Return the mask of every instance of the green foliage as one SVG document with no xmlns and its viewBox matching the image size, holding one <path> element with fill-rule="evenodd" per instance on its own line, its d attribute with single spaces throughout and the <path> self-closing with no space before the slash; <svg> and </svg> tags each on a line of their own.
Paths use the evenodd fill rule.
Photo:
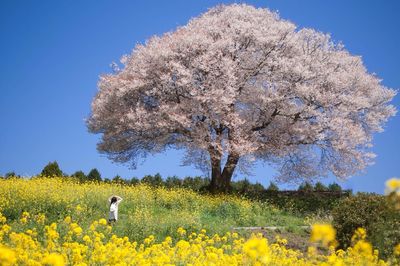
<svg viewBox="0 0 400 266">
<path fill-rule="evenodd" d="M 5 180 L 6 179 L 13 178 L 22 178 L 13 171 L 11 172 L 9 172 L 4 175 Z"/>
<path fill-rule="evenodd" d="M 114 183 L 120 184 L 124 184 L 126 183 L 124 179 L 121 178 L 121 176 L 117 175 L 112 179 L 113 184 Z"/>
<path fill-rule="evenodd" d="M 206 178 L 202 178 L 198 176 L 194 177 L 194 178 L 189 176 L 184 178 L 182 183 L 182 187 L 194 190 L 195 191 L 200 191 L 201 189 L 209 184 L 210 180 Z"/>
<path fill-rule="evenodd" d="M 257 198 L 262 194 L 265 189 L 262 184 L 258 183 L 258 182 L 254 184 L 250 183 L 248 179 L 246 177 L 245 179 L 237 181 L 238 182 L 232 182 L 232 193 L 240 195 L 243 195 L 250 198 Z"/>
<path fill-rule="evenodd" d="M 131 185 L 136 185 L 140 183 L 140 180 L 136 177 L 132 177 L 131 180 L 130 179 L 128 183 Z"/>
<path fill-rule="evenodd" d="M 333 183 L 328 186 L 329 191 L 335 192 L 339 192 L 343 190 L 342 189 L 340 185 L 336 183 Z"/>
<path fill-rule="evenodd" d="M 314 187 L 314 191 L 328 191 L 328 187 L 326 187 L 323 183 L 319 182 L 317 182 Z"/>
<path fill-rule="evenodd" d="M 394 208 L 393 203 L 389 201 L 387 197 L 374 194 L 360 193 L 355 196 L 347 198 L 340 202 L 336 208 L 332 211 L 333 219 L 333 224 L 337 231 L 337 237 L 341 248 L 345 248 L 351 245 L 351 238 L 355 230 L 360 227 L 366 228 L 367 233 L 367 238 L 379 251 L 381 256 L 385 258 L 387 256 L 392 253 L 394 246 L 400 241 L 400 212 Z"/>
<path fill-rule="evenodd" d="M 95 167 L 94 169 L 92 169 L 89 173 L 87 177 L 88 180 L 93 181 L 99 181 L 103 180 L 101 178 L 101 176 L 99 172 Z"/>
<path fill-rule="evenodd" d="M 274 182 L 270 182 L 270 184 L 267 189 L 267 191 L 279 191 L 279 188 Z"/>
<path fill-rule="evenodd" d="M 305 193 L 302 191 L 269 191 L 267 190 L 258 197 L 259 200 L 267 202 L 281 209 L 293 213 L 302 214 L 312 214 L 317 212 L 328 213 L 339 203 L 341 199 L 349 196 L 351 192 L 347 191 L 340 193 L 322 193 L 311 191 Z"/>
<path fill-rule="evenodd" d="M 158 187 L 163 185 L 163 181 L 161 176 L 158 172 L 157 174 L 153 176 L 151 175 L 147 175 L 142 178 L 141 182 L 147 184 L 151 186 Z"/>
<path fill-rule="evenodd" d="M 70 176 L 76 178 L 81 182 L 84 182 L 87 178 L 87 177 L 84 172 L 79 170 L 80 171 L 77 171 L 73 174 Z"/>
<path fill-rule="evenodd" d="M 303 183 L 299 186 L 298 191 L 309 192 L 313 191 L 314 189 L 313 185 L 309 182 L 305 182 Z"/>
<path fill-rule="evenodd" d="M 46 177 L 62 177 L 63 175 L 63 173 L 59 167 L 58 163 L 55 161 L 53 162 L 49 162 L 42 170 L 40 175 Z"/>
<path fill-rule="evenodd" d="M 182 187 L 182 183 L 183 183 L 181 179 L 180 180 L 177 176 L 173 176 L 171 177 L 167 177 L 167 179 L 165 181 L 165 187 L 170 188 L 178 187 Z"/>
</svg>

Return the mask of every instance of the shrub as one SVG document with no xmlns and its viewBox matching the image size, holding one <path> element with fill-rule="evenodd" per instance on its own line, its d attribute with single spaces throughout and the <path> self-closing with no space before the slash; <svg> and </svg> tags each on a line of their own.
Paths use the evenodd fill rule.
<svg viewBox="0 0 400 266">
<path fill-rule="evenodd" d="M 339 248 L 346 248 L 351 246 L 351 238 L 354 231 L 361 226 L 367 230 L 368 239 L 379 251 L 381 256 L 385 258 L 392 253 L 394 247 L 398 242 L 400 238 L 400 213 L 396 211 L 393 204 L 387 199 L 389 198 L 380 195 L 363 193 L 359 193 L 355 196 L 346 198 L 339 203 L 332 213 L 333 217 L 333 224 L 337 231 L 337 239 L 339 242 Z"/>
</svg>

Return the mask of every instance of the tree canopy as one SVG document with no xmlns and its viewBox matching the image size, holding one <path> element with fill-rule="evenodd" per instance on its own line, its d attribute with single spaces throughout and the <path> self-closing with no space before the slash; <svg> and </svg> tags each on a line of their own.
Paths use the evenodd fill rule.
<svg viewBox="0 0 400 266">
<path fill-rule="evenodd" d="M 389 103 L 396 93 L 383 85 L 378 77 L 367 72 L 360 56 L 351 55 L 340 43 L 334 43 L 328 35 L 309 28 L 298 29 L 292 22 L 281 19 L 277 13 L 243 4 L 218 5 L 174 31 L 150 38 L 145 44 L 138 44 L 130 54 L 121 58 L 122 67 L 114 66 L 114 73 L 102 75 L 98 84 L 99 90 L 92 103 L 92 112 L 88 120 L 90 132 L 103 134 L 97 149 L 116 162 L 130 162 L 134 168 L 140 158 L 172 148 L 186 150 L 183 164 L 191 164 L 212 175 L 211 186 L 214 190 L 226 190 L 236 168 L 246 174 L 256 160 L 261 160 L 271 164 L 278 170 L 278 177 L 288 180 L 310 178 L 333 174 L 343 179 L 363 169 L 372 162 L 374 155 L 371 151 L 373 133 L 381 131 L 386 120 L 395 114 L 395 108 Z"/>
<path fill-rule="evenodd" d="M 61 177 L 63 176 L 63 172 L 62 171 L 59 167 L 58 163 L 55 161 L 53 162 L 49 162 L 42 170 L 40 175 L 42 176 L 51 177 Z"/>
</svg>

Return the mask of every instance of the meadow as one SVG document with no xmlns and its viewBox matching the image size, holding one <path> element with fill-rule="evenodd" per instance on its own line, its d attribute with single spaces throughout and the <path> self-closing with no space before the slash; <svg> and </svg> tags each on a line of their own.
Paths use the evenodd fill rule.
<svg viewBox="0 0 400 266">
<path fill-rule="evenodd" d="M 356 231 L 352 240 L 353 246 L 344 250 L 336 250 L 335 230 L 330 224 L 314 224 L 311 231 L 309 247 L 305 252 L 288 248 L 287 240 L 278 235 L 268 239 L 263 233 L 247 234 L 233 231 L 232 227 L 249 226 L 281 226 L 294 227 L 307 224 L 305 217 L 295 216 L 263 202 L 253 201 L 235 196 L 220 196 L 201 195 L 191 190 L 156 188 L 141 184 L 133 186 L 92 182 L 82 183 L 60 178 L 43 178 L 38 177 L 30 179 L 0 179 L 0 265 L 396 265 L 399 261 L 400 245 L 397 245 L 391 257 L 385 261 L 380 259 L 378 253 L 366 239 L 366 231 L 361 228 Z M 123 198 L 119 211 L 119 220 L 112 226 L 107 224 L 108 205 L 107 198 L 115 193 Z"/>
</svg>

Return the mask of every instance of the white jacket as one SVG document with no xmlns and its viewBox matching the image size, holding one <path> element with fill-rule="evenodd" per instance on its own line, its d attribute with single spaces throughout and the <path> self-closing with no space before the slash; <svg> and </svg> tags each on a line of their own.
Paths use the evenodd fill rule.
<svg viewBox="0 0 400 266">
<path fill-rule="evenodd" d="M 109 220 L 113 220 L 112 219 L 118 220 L 118 206 L 119 204 L 122 200 L 122 198 L 118 196 L 111 196 L 108 200 L 108 202 L 111 203 L 111 199 L 114 197 L 118 198 L 117 199 L 117 201 L 111 204 L 110 204 L 109 219 Z"/>
</svg>

